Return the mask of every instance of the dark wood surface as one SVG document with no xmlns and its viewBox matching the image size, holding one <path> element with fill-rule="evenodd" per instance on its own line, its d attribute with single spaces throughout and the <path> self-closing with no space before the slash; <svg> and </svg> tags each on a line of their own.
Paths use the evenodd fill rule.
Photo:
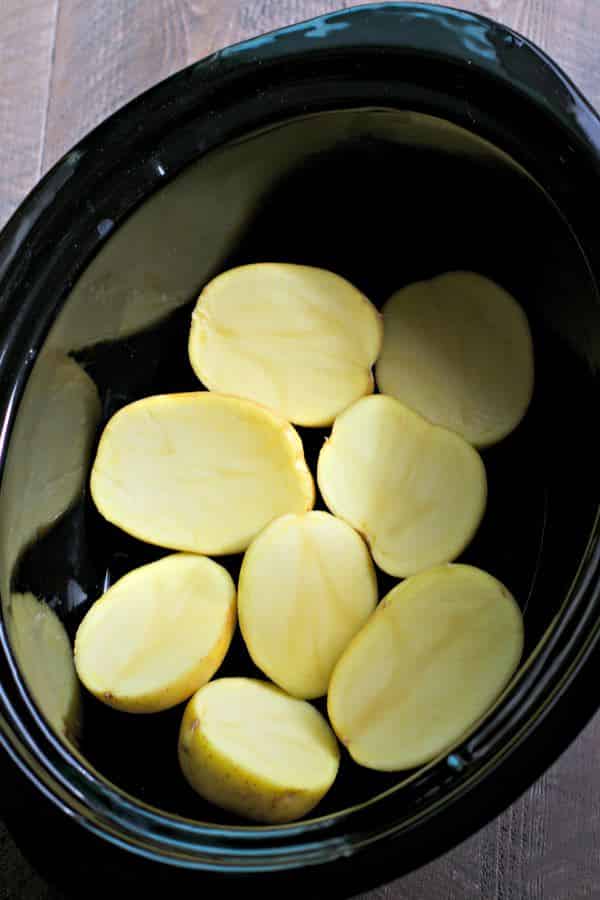
<svg viewBox="0 0 600 900">
<path fill-rule="evenodd" d="M 337 8 L 360 4 L 338 0 L 0 0 L 0 227 L 41 174 L 87 131 L 132 97 L 189 62 L 231 42 Z M 600 897 L 600 719 L 598 715 L 556 765 L 502 816 L 451 853 L 419 871 L 367 896 L 372 900 L 569 900 Z M 489 15 L 513 27 L 545 48 L 562 66 L 593 103 L 600 108 L 600 0 L 455 0 L 454 5 Z M 31 870 L 0 823 L 0 900 L 60 900 L 55 893 Z"/>
</svg>

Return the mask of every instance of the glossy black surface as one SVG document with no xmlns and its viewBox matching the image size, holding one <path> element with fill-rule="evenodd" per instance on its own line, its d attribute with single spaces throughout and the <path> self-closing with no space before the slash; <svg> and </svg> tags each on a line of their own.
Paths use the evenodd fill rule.
<svg viewBox="0 0 600 900">
<path fill-rule="evenodd" d="M 207 273 L 240 262 L 275 258 L 326 266 L 353 280 L 378 303 L 403 283 L 451 268 L 475 268 L 512 290 L 528 311 L 535 339 L 537 376 L 534 400 L 526 420 L 508 440 L 484 453 L 491 493 L 484 523 L 465 556 L 504 580 L 525 609 L 527 652 L 539 651 L 505 702 L 457 751 L 398 790 L 357 811 L 343 811 L 399 781 L 348 766 L 321 811 L 331 818 L 286 829 L 218 829 L 178 821 L 131 803 L 91 772 L 47 731 L 8 668 L 2 682 L 2 739 L 14 759 L 63 806 L 105 837 L 159 860 L 222 871 L 296 868 L 310 881 L 307 862 L 320 862 L 335 871 L 341 891 L 358 890 L 360 882 L 343 861 L 352 854 L 373 863 L 362 884 L 379 882 L 447 848 L 504 806 L 563 748 L 597 705 L 593 689 L 598 669 L 597 439 L 591 412 L 596 406 L 600 327 L 597 289 L 600 258 L 591 200 L 600 194 L 599 122 L 561 74 L 520 38 L 475 16 L 426 7 L 387 5 L 337 14 L 224 52 L 164 83 L 111 120 L 58 165 L 8 226 L 0 243 L 0 281 L 5 327 L 0 383 L 5 412 L 4 453 L 22 385 L 47 329 L 83 266 L 123 218 L 167 178 L 213 147 L 266 124 L 321 110 L 356 109 L 294 123 L 297 159 L 235 218 L 225 182 L 221 194 L 231 206 L 198 202 L 198 214 L 215 216 L 199 235 Z M 86 497 L 38 541 L 25 547 L 11 576 L 13 590 L 30 590 L 56 608 L 71 634 L 88 605 L 118 574 L 158 553 L 101 522 Z M 177 713 L 135 721 L 88 702 L 80 750 L 102 776 L 152 806 L 210 822 L 222 821 L 183 787 L 173 758 L 157 779 L 156 758 L 166 758 L 176 734 Z M 199 288 L 193 271 L 170 317 L 146 330 L 94 344 L 94 330 L 69 350 L 98 387 L 104 421 L 117 407 L 140 395 L 195 386 L 184 355 L 189 308 L 182 304 Z M 500 156 L 458 154 L 444 128 L 414 146 L 413 122 L 403 114 L 375 114 L 360 107 L 399 108 L 442 117 L 493 141 L 532 173 L 552 198 Z M 258 182 L 277 166 L 285 127 L 235 145 L 258 165 Z M 238 644 L 229 671 L 247 671 L 248 662 Z M 306 433 L 309 457 L 317 454 L 323 433 Z M 315 149 L 328 127 L 338 135 L 328 148 Z M 165 241 L 184 246 L 187 237 L 166 230 Z M 72 315 L 73 333 L 87 328 Z"/>
<path fill-rule="evenodd" d="M 223 267 L 255 261 L 282 260 L 321 266 L 338 272 L 360 286 L 379 306 L 396 287 L 453 268 L 473 269 L 493 277 L 519 297 L 530 315 L 536 349 L 537 383 L 534 400 L 525 421 L 513 436 L 483 453 L 489 480 L 489 500 L 484 522 L 462 558 L 496 575 L 508 586 L 526 613 L 526 658 L 541 639 L 567 589 L 593 523 L 596 499 L 588 493 L 598 447 L 590 441 L 583 449 L 572 435 L 581 433 L 580 421 L 595 399 L 584 367 L 543 321 L 544 291 L 550 290 L 547 278 L 541 279 L 551 241 L 569 243 L 567 228 L 537 187 L 511 169 L 451 154 L 441 146 L 415 149 L 369 137 L 350 141 L 309 161 L 275 187 L 252 218 Z M 87 493 L 42 536 L 23 550 L 11 580 L 15 593 L 31 592 L 57 611 L 71 638 L 91 602 L 126 572 L 168 553 L 130 537 L 99 516 Z M 120 716 L 86 694 L 81 752 L 111 782 L 155 807 L 202 821 L 246 824 L 203 803 L 182 780 L 174 753 L 182 710 L 151 717 Z M 81 348 L 71 354 L 97 385 L 102 407 L 101 427 L 123 405 L 148 395 L 201 389 L 185 355 L 192 305 L 185 304 L 157 325 L 123 338 Z M 340 777 L 316 813 L 325 814 L 371 799 L 403 776 L 369 772 L 345 757 Z M 220 675 L 258 675 L 238 634 Z M 299 429 L 312 472 L 328 429 Z M 573 284 L 584 261 L 557 248 L 555 263 Z M 378 571 L 381 598 L 397 581 Z M 569 397 L 556 430 L 557 396 Z M 237 581 L 241 556 L 224 561 Z M 268 136 L 257 136 L 263 156 L 269 152 Z M 305 122 L 305 129 L 319 129 L 319 118 Z M 316 508 L 326 508 L 319 496 Z"/>
</svg>

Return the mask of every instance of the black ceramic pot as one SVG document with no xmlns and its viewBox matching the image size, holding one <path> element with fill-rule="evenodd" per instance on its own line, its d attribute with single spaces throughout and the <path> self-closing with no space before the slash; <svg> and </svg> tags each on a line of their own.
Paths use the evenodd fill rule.
<svg viewBox="0 0 600 900">
<path fill-rule="evenodd" d="M 105 122 L 60 161 L 25 201 L 0 236 L 0 409 L 1 413 L 0 582 L 2 597 L 0 732 L 5 768 L 0 803 L 17 839 L 45 874 L 83 896 L 143 884 L 162 890 L 226 887 L 345 896 L 394 878 L 453 846 L 502 810 L 567 746 L 598 706 L 599 649 L 598 440 L 594 413 L 598 402 L 600 238 L 600 120 L 562 72 L 530 42 L 484 18 L 429 5 L 389 3 L 340 12 L 223 50 L 158 85 Z M 98 431 L 115 409 L 138 396 L 195 386 L 184 353 L 190 302 L 212 273 L 232 264 L 267 258 L 322 265 L 350 278 L 378 303 L 401 284 L 449 269 L 468 268 L 488 274 L 515 294 L 528 313 L 535 341 L 537 379 L 534 400 L 525 421 L 509 439 L 484 453 L 490 487 L 489 511 L 466 557 L 502 579 L 523 605 L 527 642 L 523 666 L 495 709 L 453 751 L 416 773 L 376 774 L 350 766 L 312 820 L 277 828 L 247 827 L 206 806 L 188 792 L 175 768 L 177 712 L 157 717 L 122 717 L 76 695 L 68 673 L 69 640 L 88 606 L 114 578 L 156 553 L 101 522 L 88 501 L 86 483 Z M 237 645 L 225 671 L 248 671 L 250 665 Z M 305 434 L 309 457 L 323 437 Z"/>
</svg>

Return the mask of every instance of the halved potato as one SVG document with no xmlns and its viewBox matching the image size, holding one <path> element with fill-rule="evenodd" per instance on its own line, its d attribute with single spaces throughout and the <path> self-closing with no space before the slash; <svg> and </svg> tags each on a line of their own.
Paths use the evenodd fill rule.
<svg viewBox="0 0 600 900">
<path fill-rule="evenodd" d="M 290 822 L 308 813 L 328 791 L 336 777 L 339 764 L 339 750 L 334 734 L 321 714 L 307 702 L 289 697 L 278 688 L 263 681 L 245 678 L 225 678 L 211 682 L 197 692 L 186 707 L 179 738 L 179 761 L 186 780 L 203 798 L 243 817 L 266 823 Z"/>
<path fill-rule="evenodd" d="M 385 338 L 376 370 L 377 380 L 381 392 L 395 397 L 434 423 L 455 431 L 475 446 L 482 447 L 495 443 L 510 433 L 524 416 L 532 396 L 534 372 L 532 340 L 526 316 L 514 298 L 490 279 L 475 272 L 447 272 L 431 280 L 412 284 L 396 292 L 384 305 Z"/>
<path fill-rule="evenodd" d="M 338 413 L 357 399 L 373 390 L 372 367 L 381 348 L 382 330 L 380 315 L 368 299 L 347 281 L 334 273 L 313 267 L 276 263 L 262 263 L 234 268 L 217 276 L 203 289 L 193 314 L 189 343 L 190 361 L 198 377 L 208 388 L 246 397 L 269 406 L 294 423 L 307 426 L 329 425 Z"/>
<path fill-rule="evenodd" d="M 427 421 L 391 397 L 375 395 L 360 400 L 336 420 L 331 436 L 321 450 L 318 463 L 318 483 L 325 501 L 331 511 L 348 522 L 366 537 L 376 563 L 389 574 L 406 577 L 431 566 L 455 559 L 470 541 L 483 515 L 486 501 L 486 478 L 484 466 L 476 450 L 454 432 L 430 425 Z"/>
<path fill-rule="evenodd" d="M 114 415 L 103 432 L 91 474 L 91 493 L 101 515 L 129 533 L 147 542 L 174 549 L 209 554 L 235 553 L 244 550 L 256 534 L 273 519 L 288 512 L 303 512 L 313 507 L 314 483 L 304 459 L 302 443 L 294 427 L 268 410 L 246 400 L 205 392 L 149 397 L 126 406 Z"/>
<path fill-rule="evenodd" d="M 520 610 L 506 588 L 489 574 L 467 565 L 440 566 L 404 581 L 389 592 L 364 628 L 358 633 L 339 660 L 332 677 L 328 699 L 328 711 L 335 732 L 357 762 L 367 767 L 386 772 L 422 765 L 453 746 L 493 704 L 518 666 L 523 644 L 523 628 Z"/>
<path fill-rule="evenodd" d="M 363 540 L 349 525 L 325 512 L 312 511 L 301 515 L 287 515 L 276 520 L 255 538 L 245 555 L 240 574 L 238 596 L 240 627 L 248 649 L 255 663 L 267 676 L 290 694 L 307 699 L 326 694 L 332 669 L 347 644 L 368 618 L 377 603 L 377 581 L 369 552 Z"/>
<path fill-rule="evenodd" d="M 79 677 L 88 690 L 109 706 L 132 713 L 151 713 L 166 709 L 184 701 L 209 680 L 219 667 L 228 649 L 236 624 L 236 595 L 234 583 L 226 569 L 208 558 L 189 554 L 175 554 L 132 571 L 118 581 L 91 607 L 78 629 L 75 645 L 75 662 Z"/>
</svg>

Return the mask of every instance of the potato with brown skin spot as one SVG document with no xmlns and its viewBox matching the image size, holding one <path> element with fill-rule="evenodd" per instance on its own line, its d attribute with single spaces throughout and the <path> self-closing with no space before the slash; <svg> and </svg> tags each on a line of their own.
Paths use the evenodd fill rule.
<svg viewBox="0 0 600 900">
<path fill-rule="evenodd" d="M 234 583 L 225 568 L 208 558 L 187 554 L 175 554 L 132 571 L 115 583 L 90 609 L 78 629 L 75 645 L 75 662 L 80 681 L 101 701 L 119 710 L 135 713 L 153 713 L 172 707 L 187 699 L 217 671 L 228 649 L 236 623 L 236 596 Z"/>
<path fill-rule="evenodd" d="M 289 421 L 306 426 L 330 425 L 336 415 L 360 397 L 373 392 L 374 382 L 371 369 L 381 349 L 382 325 L 380 314 L 365 296 L 346 280 L 332 272 L 313 267 L 280 263 L 260 263 L 238 267 L 219 274 L 203 289 L 193 314 L 189 342 L 190 361 L 198 377 L 208 388 L 252 399 L 277 411 Z"/>
<path fill-rule="evenodd" d="M 452 747 L 491 707 L 517 668 L 523 647 L 523 625 L 520 610 L 507 589 L 491 575 L 467 565 L 447 565 L 433 568 L 396 585 L 346 649 L 333 672 L 328 697 L 328 713 L 335 732 L 358 764 L 377 770 L 394 771 L 421 766 Z"/>
<path fill-rule="evenodd" d="M 334 735 L 322 715 L 307 702 L 290 697 L 278 688 L 266 682 L 245 678 L 225 678 L 213 681 L 201 688 L 190 701 L 185 711 L 179 737 L 179 762 L 186 780 L 203 798 L 231 812 L 255 821 L 272 824 L 291 822 L 309 813 L 333 784 L 339 765 L 339 749 Z"/>
</svg>

